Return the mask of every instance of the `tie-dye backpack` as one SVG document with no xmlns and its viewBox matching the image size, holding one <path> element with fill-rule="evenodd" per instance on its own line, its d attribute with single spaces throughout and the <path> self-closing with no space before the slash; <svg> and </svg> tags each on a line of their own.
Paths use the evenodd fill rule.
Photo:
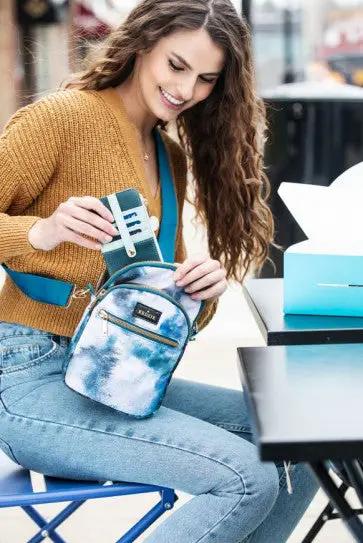
<svg viewBox="0 0 363 543">
<path fill-rule="evenodd" d="M 81 394 L 124 413 L 140 418 L 150 416 L 159 408 L 173 373 L 182 357 L 187 344 L 197 332 L 196 322 L 203 307 L 203 302 L 193 300 L 183 289 L 176 286 L 172 277 L 177 265 L 157 261 L 158 255 L 152 256 L 144 236 L 137 245 L 136 232 L 128 231 L 131 224 L 123 224 L 127 214 L 134 211 L 143 226 L 147 218 L 145 212 L 141 212 L 140 196 L 130 189 L 116 194 L 112 201 L 121 208 L 112 211 L 122 239 L 115 243 L 122 244 L 121 251 L 132 245 L 132 257 L 127 260 L 125 252 L 122 258 L 122 269 L 114 272 L 114 260 L 105 258 L 110 277 L 104 284 L 96 287 L 96 292 L 91 290 L 91 302 L 86 309 L 69 345 L 65 368 L 65 381 L 68 386 Z M 176 193 L 167 153 L 160 134 L 157 130 L 155 134 L 157 147 L 161 186 L 162 214 L 158 240 L 163 259 L 168 263 L 174 260 L 178 218 Z M 154 238 L 151 245 L 157 243 Z"/>
<path fill-rule="evenodd" d="M 159 408 L 173 373 L 182 357 L 187 344 L 197 332 L 196 322 L 204 303 L 194 300 L 180 288 L 175 285 L 173 273 L 177 267 L 173 264 L 152 261 L 131 264 L 111 276 L 98 292 L 93 292 L 91 301 L 82 318 L 69 345 L 65 370 L 65 381 L 68 386 L 81 394 L 124 413 L 140 418 L 148 417 Z"/>
</svg>

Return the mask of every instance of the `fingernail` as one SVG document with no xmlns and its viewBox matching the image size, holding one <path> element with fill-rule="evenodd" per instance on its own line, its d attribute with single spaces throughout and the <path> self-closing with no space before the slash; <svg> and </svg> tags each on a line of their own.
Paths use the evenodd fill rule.
<svg viewBox="0 0 363 543">
<path fill-rule="evenodd" d="M 106 243 L 111 241 L 113 239 L 112 236 L 106 236 L 104 239 L 104 240 Z"/>
<path fill-rule="evenodd" d="M 182 281 L 176 281 L 176 285 L 178 286 L 182 286 Z"/>
</svg>

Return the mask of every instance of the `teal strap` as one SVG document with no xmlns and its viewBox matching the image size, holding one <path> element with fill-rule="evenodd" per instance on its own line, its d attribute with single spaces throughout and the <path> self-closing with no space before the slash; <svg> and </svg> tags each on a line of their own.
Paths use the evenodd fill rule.
<svg viewBox="0 0 363 543">
<path fill-rule="evenodd" d="M 159 131 L 155 129 L 155 136 L 156 140 L 160 175 L 162 216 L 158 239 L 164 261 L 173 263 L 175 259 L 175 250 L 178 219 L 178 206 L 174 182 L 168 157 L 166 149 Z"/>
<path fill-rule="evenodd" d="M 59 280 L 27 273 L 19 272 L 11 269 L 3 263 L 2 266 L 21 291 L 34 300 L 45 303 L 64 307 L 68 305 L 71 296 L 74 290 L 74 284 L 60 280 Z"/>
<path fill-rule="evenodd" d="M 175 249 L 178 219 L 178 209 L 177 200 L 173 178 L 167 152 L 158 130 L 155 130 L 160 175 L 161 191 L 162 217 L 158 239 L 162 254 L 165 262 L 173 263 L 175 256 Z M 84 297 L 84 291 L 76 293 L 74 284 L 64 281 L 22 272 L 12 270 L 4 264 L 1 265 L 21 291 L 29 297 L 37 301 L 66 308 L 70 302 L 72 297 Z"/>
</svg>

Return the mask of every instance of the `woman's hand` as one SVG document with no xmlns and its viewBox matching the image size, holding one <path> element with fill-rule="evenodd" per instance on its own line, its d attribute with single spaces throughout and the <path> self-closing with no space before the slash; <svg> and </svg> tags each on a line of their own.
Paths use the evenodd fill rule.
<svg viewBox="0 0 363 543">
<path fill-rule="evenodd" d="M 31 245 L 35 248 L 47 251 L 53 249 L 62 242 L 71 242 L 83 247 L 95 250 L 100 250 L 103 243 L 111 241 L 112 237 L 116 235 L 117 231 L 111 224 L 114 220 L 112 213 L 105 207 L 101 201 L 94 197 L 90 196 L 82 197 L 71 197 L 65 202 L 61 203 L 51 216 L 45 219 L 41 219 L 34 224 L 28 233 L 28 238 Z M 98 243 L 83 237 L 85 235 L 90 236 L 101 243 Z"/>
<path fill-rule="evenodd" d="M 178 269 L 174 272 L 174 279 L 177 286 L 184 287 L 185 292 L 191 295 L 194 300 L 206 300 L 220 297 L 225 291 L 227 287 L 226 271 L 217 260 L 212 260 L 207 254 L 186 259 L 183 263 L 178 265 Z"/>
</svg>

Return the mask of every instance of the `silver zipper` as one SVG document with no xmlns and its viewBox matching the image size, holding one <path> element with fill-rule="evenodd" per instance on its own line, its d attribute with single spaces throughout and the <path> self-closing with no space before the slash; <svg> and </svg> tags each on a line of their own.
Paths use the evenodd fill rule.
<svg viewBox="0 0 363 543">
<path fill-rule="evenodd" d="M 166 337 L 133 324 L 126 321 L 125 320 L 110 314 L 102 309 L 98 311 L 99 318 L 103 319 L 103 334 L 108 336 L 108 323 L 110 322 L 127 330 L 140 335 L 148 339 L 159 342 L 174 348 L 178 347 L 179 343 L 175 340 Z"/>
</svg>

